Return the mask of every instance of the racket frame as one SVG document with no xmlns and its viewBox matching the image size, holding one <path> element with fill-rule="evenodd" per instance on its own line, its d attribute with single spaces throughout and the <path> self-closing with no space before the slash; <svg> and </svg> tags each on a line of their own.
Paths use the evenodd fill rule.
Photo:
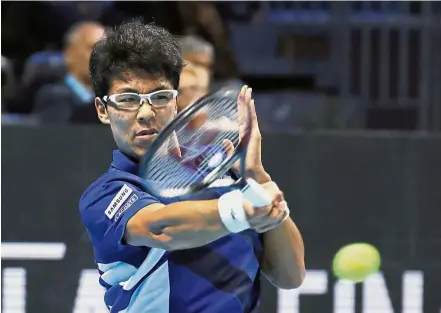
<svg viewBox="0 0 441 313">
<path fill-rule="evenodd" d="M 188 188 L 187 193 L 193 193 L 205 189 L 215 181 L 222 175 L 229 171 L 235 162 L 241 159 L 240 166 L 240 175 L 236 175 L 238 179 L 231 187 L 239 189 L 248 185 L 246 179 L 246 164 L 245 160 L 248 144 L 251 138 L 252 122 L 251 111 L 247 107 L 248 113 L 245 120 L 238 122 L 246 123 L 246 127 L 242 127 L 245 131 L 240 136 L 239 143 L 234 149 L 232 153 L 228 156 L 200 182 Z M 231 97 L 228 93 L 234 92 L 231 90 L 223 90 L 215 93 L 206 95 L 199 99 L 184 110 L 178 113 L 176 117 L 167 125 L 164 128 L 158 135 L 143 158 L 141 160 L 139 173 L 142 178 L 146 170 L 148 164 L 155 154 L 164 143 L 167 138 L 172 135 L 175 130 L 183 126 L 191 120 L 190 117 L 203 108 L 212 97 L 221 98 L 223 93 L 225 97 Z M 239 93 L 235 94 L 233 101 L 237 101 Z"/>
</svg>

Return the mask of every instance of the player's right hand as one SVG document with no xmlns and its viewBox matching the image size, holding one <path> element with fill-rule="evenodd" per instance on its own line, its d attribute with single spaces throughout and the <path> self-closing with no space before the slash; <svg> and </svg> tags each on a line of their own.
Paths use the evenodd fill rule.
<svg viewBox="0 0 441 313">
<path fill-rule="evenodd" d="M 273 181 L 261 185 L 266 191 L 270 196 L 273 199 L 271 205 L 260 207 L 254 207 L 250 202 L 246 201 L 244 203 L 244 207 L 247 217 L 248 222 L 253 229 L 260 233 L 268 231 L 276 227 L 282 223 L 288 213 L 286 209 L 287 208 L 287 204 L 283 196 L 283 194 Z"/>
</svg>

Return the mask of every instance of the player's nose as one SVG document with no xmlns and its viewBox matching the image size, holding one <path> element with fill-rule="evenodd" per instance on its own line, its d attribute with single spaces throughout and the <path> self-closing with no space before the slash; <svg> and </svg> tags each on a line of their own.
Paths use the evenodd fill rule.
<svg viewBox="0 0 441 313">
<path fill-rule="evenodd" d="M 137 119 L 140 121 L 148 121 L 155 117 L 155 113 L 153 109 L 146 99 L 144 99 L 142 104 L 138 112 Z"/>
</svg>

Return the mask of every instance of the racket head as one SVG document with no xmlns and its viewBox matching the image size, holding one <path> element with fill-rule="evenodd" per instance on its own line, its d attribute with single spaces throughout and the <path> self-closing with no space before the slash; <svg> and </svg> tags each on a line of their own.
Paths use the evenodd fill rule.
<svg viewBox="0 0 441 313">
<path fill-rule="evenodd" d="M 252 122 L 251 111 L 248 104 L 238 100 L 239 90 L 230 88 L 226 88 L 203 97 L 182 111 L 160 132 L 140 163 L 139 176 L 144 179 L 146 189 L 153 195 L 159 198 L 171 200 L 206 189 L 225 174 L 233 165 L 236 161 L 241 160 L 241 171 L 243 175 L 246 152 L 251 135 Z M 225 140 L 229 140 L 233 146 L 226 150 Z M 239 188 L 243 183 L 243 177 L 234 184 Z M 233 183 L 230 188 L 234 188 Z"/>
</svg>

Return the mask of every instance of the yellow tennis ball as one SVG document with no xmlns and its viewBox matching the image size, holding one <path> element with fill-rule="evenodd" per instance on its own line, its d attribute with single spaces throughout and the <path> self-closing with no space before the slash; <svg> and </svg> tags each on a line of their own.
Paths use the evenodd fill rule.
<svg viewBox="0 0 441 313">
<path fill-rule="evenodd" d="M 335 256 L 333 262 L 333 272 L 335 276 L 341 279 L 346 279 L 355 282 L 362 282 L 370 275 L 378 272 L 381 262 L 381 258 L 377 249 L 373 246 L 367 243 L 354 243 L 345 246 L 340 249 Z"/>
</svg>

